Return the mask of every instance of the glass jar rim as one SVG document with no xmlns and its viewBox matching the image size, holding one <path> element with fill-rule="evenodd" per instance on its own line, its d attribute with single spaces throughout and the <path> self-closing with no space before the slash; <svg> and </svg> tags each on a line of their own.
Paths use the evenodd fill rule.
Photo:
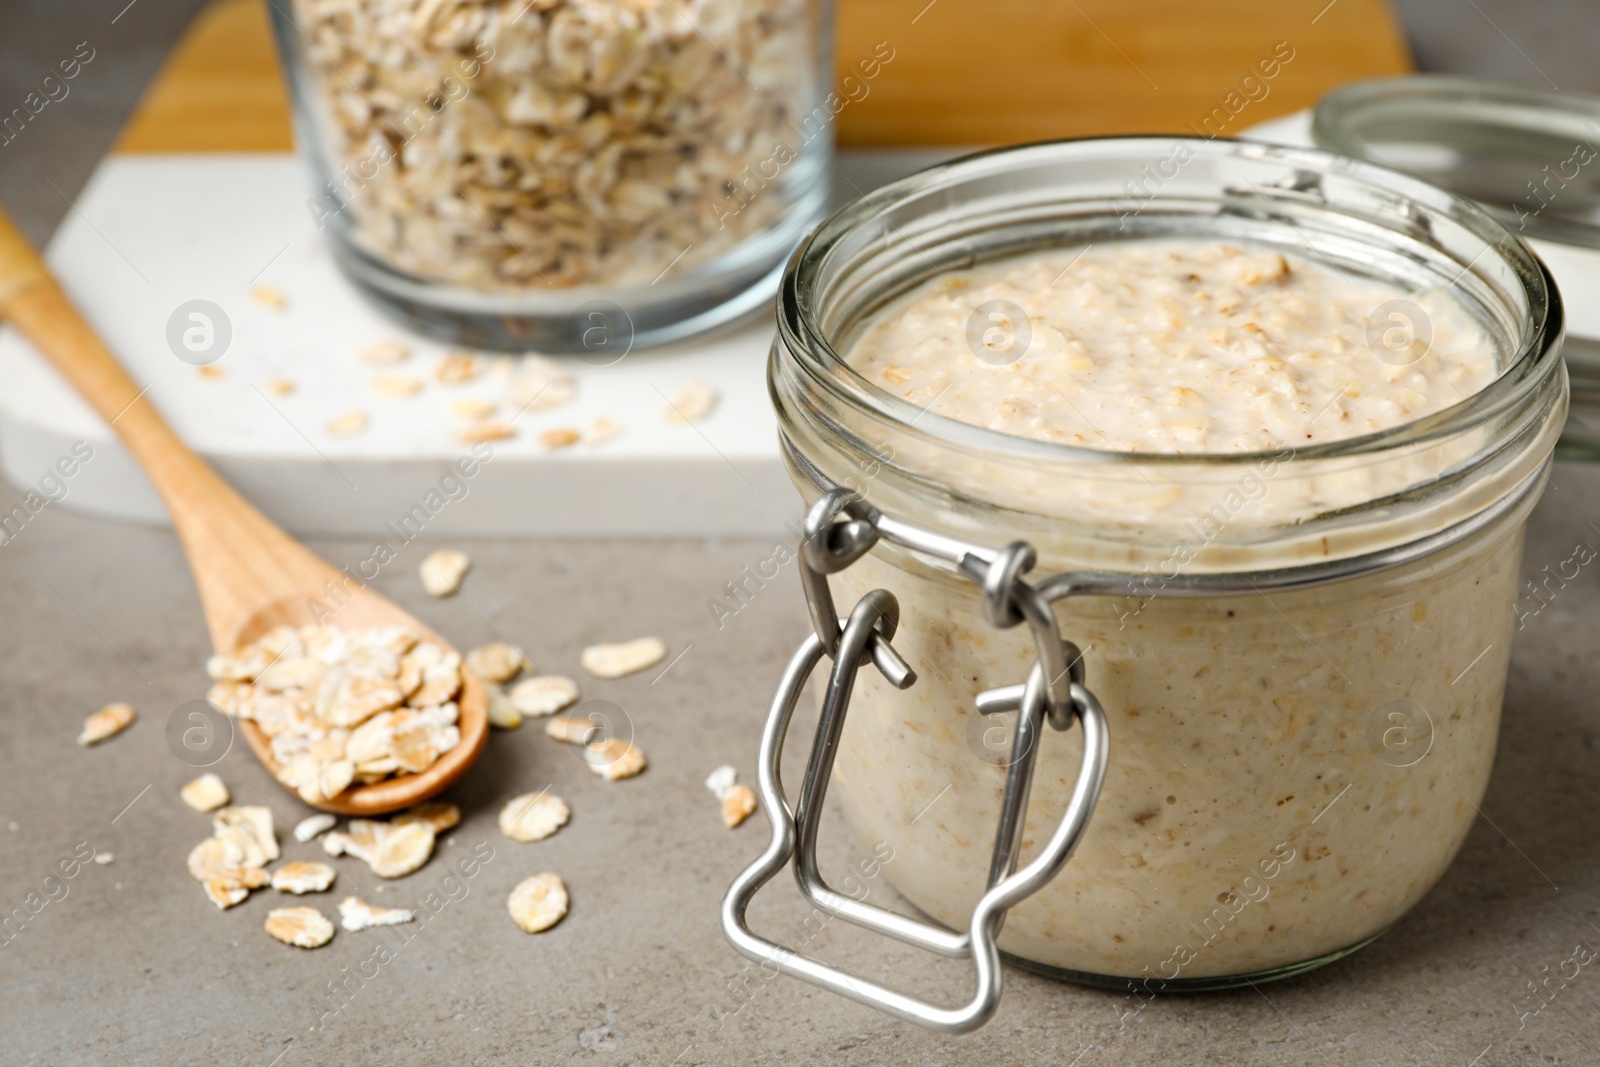
<svg viewBox="0 0 1600 1067">
<path fill-rule="evenodd" d="M 1181 146 L 1195 153 L 1271 162 L 1354 181 L 1446 217 L 1502 255 L 1520 281 L 1529 312 L 1523 329 L 1498 376 L 1477 392 L 1444 409 L 1388 429 L 1294 448 L 1295 459 L 1310 461 L 1355 456 L 1401 446 L 1419 445 L 1484 424 L 1527 401 L 1553 373 L 1559 373 L 1563 315 L 1561 298 L 1545 266 L 1510 230 L 1474 202 L 1396 170 L 1322 150 L 1227 139 L 1140 134 L 1052 140 L 986 150 L 936 165 L 876 189 L 837 210 L 809 233 L 792 255 L 781 286 L 777 316 L 779 339 L 810 378 L 837 400 L 902 432 L 972 452 L 1035 463 L 1120 463 L 1132 460 L 1143 466 L 1209 464 L 1247 468 L 1281 454 L 1281 449 L 1229 452 L 1125 452 L 1021 437 L 943 416 L 903 399 L 866 378 L 836 349 L 820 319 L 819 277 L 830 254 L 852 231 L 915 196 L 991 174 L 1011 162 L 1070 162 L 1073 156 L 1113 148 L 1127 150 L 1131 163 Z"/>
</svg>

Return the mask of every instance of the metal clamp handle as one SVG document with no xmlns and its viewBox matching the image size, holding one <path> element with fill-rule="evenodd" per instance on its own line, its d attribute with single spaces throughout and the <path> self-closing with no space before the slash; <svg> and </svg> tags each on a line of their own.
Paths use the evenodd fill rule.
<svg viewBox="0 0 1600 1067">
<path fill-rule="evenodd" d="M 824 576 L 860 558 L 881 536 L 903 543 L 913 538 L 879 514 L 851 506 L 836 489 L 819 501 L 808 518 L 801 568 L 816 628 L 791 659 L 769 711 L 759 753 L 758 786 L 774 834 L 765 852 L 736 878 L 722 904 L 721 923 L 726 938 L 747 958 L 912 1023 L 943 1032 L 966 1032 L 983 1025 L 998 1007 L 1003 982 L 996 942 L 1009 909 L 1048 883 L 1068 860 L 1085 831 L 1103 782 L 1109 752 L 1104 711 L 1082 682 L 1082 664 L 1074 648 L 1058 636 L 1047 600 L 1017 577 L 1032 564 L 1032 550 L 1020 542 L 998 553 L 942 545 L 985 590 L 987 615 L 1000 626 L 1032 622 L 1040 652 L 1024 684 L 980 693 L 977 706 L 985 713 L 1016 711 L 1018 716 L 986 890 L 975 907 L 965 934 L 921 922 L 836 892 L 822 878 L 815 855 L 820 815 L 857 673 L 869 661 L 897 688 L 908 688 L 916 678 L 891 645 L 899 617 L 894 596 L 881 588 L 865 595 L 841 626 Z M 793 859 L 800 891 L 815 907 L 860 926 L 941 955 L 975 960 L 976 989 L 965 1006 L 942 1008 L 804 956 L 753 933 L 745 915 L 756 892 Z M 1063 730 L 1075 719 L 1083 729 L 1083 753 L 1078 776 L 1061 821 L 1038 856 L 1017 870 L 1032 773 L 1045 721 Z M 780 755 L 802 689 L 825 656 L 834 660 L 797 806 L 791 809 L 781 781 Z M 1057 715 L 1051 691 L 1061 692 L 1070 715 Z M 847 509 L 852 517 L 834 522 Z"/>
</svg>

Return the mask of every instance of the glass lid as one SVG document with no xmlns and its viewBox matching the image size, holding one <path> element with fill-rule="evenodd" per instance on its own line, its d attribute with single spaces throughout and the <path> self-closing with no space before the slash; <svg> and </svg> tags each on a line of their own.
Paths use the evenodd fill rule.
<svg viewBox="0 0 1600 1067">
<path fill-rule="evenodd" d="M 1539 91 L 1454 76 L 1418 75 L 1358 82 L 1329 93 L 1314 108 L 1312 136 L 1319 147 L 1400 170 L 1477 201 L 1520 236 L 1600 249 L 1600 97 Z"/>
</svg>

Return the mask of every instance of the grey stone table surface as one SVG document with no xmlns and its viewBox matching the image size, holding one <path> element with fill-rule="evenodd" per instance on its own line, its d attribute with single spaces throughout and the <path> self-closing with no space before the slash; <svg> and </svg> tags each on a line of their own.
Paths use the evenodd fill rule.
<svg viewBox="0 0 1600 1067">
<path fill-rule="evenodd" d="M 384 887 L 360 865 L 343 862 L 336 894 L 356 892 L 382 903 L 425 901 L 429 921 L 405 936 L 342 933 L 318 952 L 287 950 L 260 930 L 273 892 L 218 913 L 184 872 L 184 857 L 209 824 L 178 801 L 177 789 L 196 772 L 167 742 L 172 715 L 203 692 L 204 627 L 181 556 L 169 532 L 98 522 L 49 505 L 0 551 L 0 921 L 0 1064 L 40 1064 L 681 1064 L 1227 1064 L 1428 1065 L 1594 1063 L 1600 1046 L 1600 974 L 1553 979 L 1578 944 L 1600 947 L 1600 578 L 1587 566 L 1527 619 L 1514 653 L 1497 765 L 1478 823 L 1442 883 L 1390 933 L 1352 958 L 1303 978 L 1240 992 L 1142 1001 L 1008 971 L 1006 1001 L 991 1025 L 968 1038 L 933 1037 L 743 963 L 719 938 L 715 908 L 729 880 L 765 843 L 764 819 L 725 832 L 700 779 L 720 761 L 749 768 L 770 687 L 806 622 L 791 569 L 719 629 L 704 602 L 772 546 L 762 543 L 477 543 L 465 597 L 433 602 L 419 590 L 413 568 L 430 544 L 414 544 L 375 584 L 465 645 L 504 635 L 551 669 L 572 672 L 584 642 L 652 631 L 670 637 L 677 660 L 670 671 L 585 687 L 626 711 L 653 766 L 635 781 L 604 784 L 533 729 L 497 734 L 476 773 L 451 795 L 467 817 L 425 869 Z M 0 198 L 37 240 L 53 230 L 199 0 L 34 0 L 7 5 L 0 23 L 0 95 L 15 104 L 57 57 L 87 38 L 98 51 L 94 72 L 21 141 L 0 148 Z M 1597 10 L 1584 0 L 1402 0 L 1397 4 L 1421 67 L 1594 92 Z M 1600 538 L 1600 469 L 1561 464 L 1531 522 L 1526 571 L 1541 578 Z M 806 947 L 863 973 L 953 999 L 968 975 L 826 924 Z M 513 846 L 497 832 L 494 815 L 507 796 L 548 786 L 573 803 L 573 823 L 540 846 Z M 572 915 L 534 939 L 510 925 L 504 896 L 522 876 L 558 869 L 573 890 Z M 281 835 L 305 812 L 236 744 L 216 765 L 240 802 L 274 805 Z M 123 736 L 90 751 L 72 743 L 83 714 L 112 699 L 133 701 L 142 716 Z M 804 913 L 786 881 L 758 905 L 757 920 L 775 931 Z M 824 867 L 837 870 L 863 852 L 836 820 L 825 825 Z M 339 562 L 361 558 L 359 542 L 319 542 L 313 547 Z M 76 864 L 91 849 L 112 854 L 111 864 Z M 22 498 L 0 487 L 0 513 Z"/>
<path fill-rule="evenodd" d="M 0 911 L 13 920 L 0 947 L 0 1062 L 34 1064 L 500 1064 L 901 1063 L 1469 1065 L 1593 1062 L 1600 1045 L 1600 977 L 1591 965 L 1533 1000 L 1528 985 L 1551 977 L 1579 944 L 1600 947 L 1600 656 L 1600 573 L 1588 566 L 1526 618 L 1513 658 L 1497 767 L 1478 822 L 1444 881 L 1391 932 L 1352 958 L 1299 979 L 1237 992 L 1144 1001 L 1011 971 L 999 1016 L 972 1037 L 935 1037 L 742 962 L 719 937 L 716 906 L 732 875 L 766 843 L 764 818 L 727 832 L 701 779 L 721 761 L 749 774 L 769 689 L 806 624 L 792 565 L 719 628 L 706 601 L 772 548 L 769 543 L 474 543 L 464 596 L 434 601 L 421 592 L 414 565 L 431 543 L 411 543 L 374 585 L 465 646 L 501 636 L 526 649 L 545 670 L 575 674 L 584 643 L 652 632 L 670 637 L 675 663 L 665 672 L 585 685 L 586 695 L 621 707 L 652 765 L 637 779 L 605 784 L 535 727 L 495 734 L 479 767 L 450 795 L 466 818 L 422 871 L 384 886 L 361 865 L 343 860 L 333 896 L 306 899 L 327 909 L 346 892 L 387 904 L 422 901 L 429 920 L 404 934 L 343 932 L 317 952 L 288 949 L 262 933 L 271 890 L 220 913 L 184 871 L 187 850 L 209 832 L 209 818 L 182 805 L 177 790 L 197 772 L 168 731 L 204 688 L 205 630 L 180 552 L 168 531 L 102 523 L 50 504 L 0 548 L 0 716 Z M 1531 576 L 1600 543 L 1600 468 L 1561 464 L 1532 520 L 1526 565 Z M 935 964 L 831 923 L 807 943 L 807 950 L 930 996 L 958 997 L 970 979 L 958 961 Z M 573 822 L 547 843 L 515 846 L 497 832 L 496 812 L 510 795 L 549 787 L 573 804 Z M 572 913 L 538 938 L 517 932 L 505 911 L 506 893 L 524 876 L 556 869 L 572 888 Z M 240 802 L 272 805 L 281 835 L 306 813 L 237 743 L 215 766 Z M 141 717 L 125 734 L 90 750 L 73 743 L 82 714 L 114 699 L 133 702 Z M 778 932 L 807 914 L 786 878 L 756 908 L 757 923 Z M 837 821 L 825 824 L 824 868 L 838 871 L 865 851 Z M 362 558 L 366 544 L 324 540 L 313 546 L 335 562 Z M 868 882 L 877 901 L 895 901 L 881 874 Z M 90 850 L 112 853 L 112 863 L 73 865 Z M 290 840 L 288 858 L 318 854 Z"/>
</svg>

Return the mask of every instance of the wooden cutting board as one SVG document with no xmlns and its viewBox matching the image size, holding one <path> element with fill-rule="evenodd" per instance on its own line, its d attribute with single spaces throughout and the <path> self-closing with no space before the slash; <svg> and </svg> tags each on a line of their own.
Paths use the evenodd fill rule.
<svg viewBox="0 0 1600 1067">
<path fill-rule="evenodd" d="M 1232 136 L 1247 126 L 1306 107 L 1344 81 L 1410 71 L 1409 51 L 1387 0 L 1231 0 L 1225 5 L 1169 0 L 837 0 L 836 63 L 841 100 L 837 135 L 844 146 L 985 145 L 1106 133 L 1192 130 Z M 216 0 L 193 24 L 152 85 L 117 147 L 120 152 L 285 151 L 293 147 L 287 103 L 263 0 Z M 875 55 L 893 55 L 870 80 L 860 78 L 859 64 Z"/>
</svg>

